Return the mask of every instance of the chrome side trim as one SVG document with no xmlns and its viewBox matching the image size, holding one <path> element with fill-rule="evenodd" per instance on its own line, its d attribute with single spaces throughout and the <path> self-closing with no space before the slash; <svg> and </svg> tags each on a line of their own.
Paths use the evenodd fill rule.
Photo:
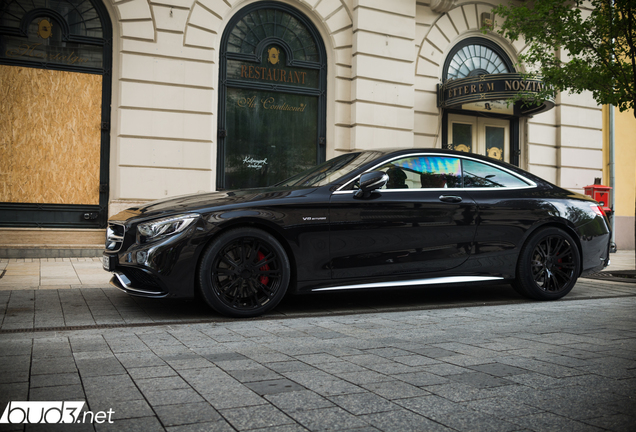
<svg viewBox="0 0 636 432">
<path fill-rule="evenodd" d="M 512 187 L 490 188 L 412 188 L 390 189 L 381 189 L 376 191 L 383 193 L 390 192 L 400 192 L 400 193 L 421 191 L 428 192 L 432 192 L 436 191 L 441 192 L 451 192 L 460 191 L 464 192 L 483 191 L 499 191 L 504 190 L 508 191 L 513 190 L 519 190 L 533 188 L 537 186 L 522 186 L 518 187 Z M 354 190 L 337 190 L 333 192 L 334 195 L 349 194 L 357 191 L 358 189 Z"/>
<path fill-rule="evenodd" d="M 497 280 L 503 280 L 503 277 L 485 276 L 452 276 L 450 277 L 442 277 L 402 281 L 382 282 L 363 284 L 347 285 L 332 287 L 311 289 L 314 291 L 326 291 L 337 290 L 360 289 L 392 287 L 398 287 L 424 285 L 443 284 L 492 281 Z"/>
</svg>

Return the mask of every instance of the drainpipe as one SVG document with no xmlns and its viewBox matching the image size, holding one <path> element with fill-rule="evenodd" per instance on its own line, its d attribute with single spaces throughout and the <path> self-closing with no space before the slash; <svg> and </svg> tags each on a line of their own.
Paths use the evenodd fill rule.
<svg viewBox="0 0 636 432">
<path fill-rule="evenodd" d="M 615 108 L 611 103 L 609 106 L 609 180 L 611 189 L 609 206 L 612 210 L 612 216 L 610 221 L 612 233 L 611 236 L 611 246 L 610 248 L 611 252 L 616 252 L 615 235 L 615 196 L 616 192 L 615 187 L 615 124 Z"/>
</svg>

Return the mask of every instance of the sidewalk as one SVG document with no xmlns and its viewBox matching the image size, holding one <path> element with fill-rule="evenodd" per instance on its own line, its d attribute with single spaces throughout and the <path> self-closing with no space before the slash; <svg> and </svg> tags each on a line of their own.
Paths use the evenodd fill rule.
<svg viewBox="0 0 636 432">
<path fill-rule="evenodd" d="M 85 258 L 0 259 L 0 291 L 27 289 L 66 289 L 89 288 L 104 288 L 110 286 L 111 273 L 103 271 L 101 257 Z M 636 268 L 634 250 L 622 250 L 611 255 L 611 265 L 603 271 L 633 270 Z"/>
<path fill-rule="evenodd" d="M 92 288 L 104 288 L 110 286 L 109 281 L 112 274 L 103 270 L 101 257 L 93 258 L 66 258 L 0 259 L 0 291 L 28 289 L 32 290 Z"/>
<path fill-rule="evenodd" d="M 606 272 L 610 271 L 631 270 L 636 270 L 635 254 L 635 250 L 620 250 L 615 253 L 610 254 L 610 258 L 611 264 L 607 268 L 602 271 Z"/>
</svg>

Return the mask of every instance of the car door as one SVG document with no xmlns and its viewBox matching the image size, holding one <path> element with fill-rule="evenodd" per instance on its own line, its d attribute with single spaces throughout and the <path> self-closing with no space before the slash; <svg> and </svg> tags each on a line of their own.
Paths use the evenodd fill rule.
<svg viewBox="0 0 636 432">
<path fill-rule="evenodd" d="M 514 277 L 519 252 L 528 229 L 539 220 L 550 218 L 558 212 L 551 203 L 537 199 L 535 183 L 528 179 L 503 167 L 482 161 L 463 158 L 464 191 L 470 195 L 478 206 L 479 220 L 471 260 L 477 268 L 494 268 L 505 277 Z"/>
<path fill-rule="evenodd" d="M 476 229 L 476 207 L 474 202 L 461 186 L 461 164 L 458 158 L 439 155 L 409 154 L 382 163 L 374 169 L 386 172 L 389 177 L 387 184 L 367 198 L 355 198 L 353 189 L 333 192 L 330 203 L 330 262 L 332 279 L 379 277 L 393 275 L 416 275 L 452 269 L 460 265 L 468 258 Z"/>
</svg>

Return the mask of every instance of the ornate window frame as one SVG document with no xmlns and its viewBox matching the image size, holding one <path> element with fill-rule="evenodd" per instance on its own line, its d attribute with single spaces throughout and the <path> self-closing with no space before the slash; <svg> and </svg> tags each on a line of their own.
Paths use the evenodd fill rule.
<svg viewBox="0 0 636 432">
<path fill-rule="evenodd" d="M 226 108 L 227 87 L 231 87 L 247 89 L 266 90 L 318 96 L 318 133 L 316 143 L 317 163 L 323 163 L 326 158 L 326 130 L 327 82 L 327 56 L 324 42 L 315 25 L 299 10 L 287 4 L 271 1 L 264 1 L 251 4 L 237 11 L 228 23 L 221 37 L 219 63 L 218 129 L 217 168 L 217 190 L 224 187 L 225 166 Z M 253 49 L 249 52 L 244 52 L 228 49 L 234 31 L 244 18 L 260 10 L 273 10 L 292 17 L 308 31 L 315 45 L 314 59 L 307 59 L 306 46 L 299 48 L 292 41 L 266 33 L 261 35 L 251 42 Z M 260 65 L 266 46 L 274 42 L 285 50 L 286 66 L 299 67 L 316 70 L 318 74 L 318 86 L 314 88 L 303 87 L 287 83 L 269 83 L 264 81 L 250 82 L 234 79 L 228 76 L 228 61 L 234 60 L 252 62 Z M 256 23 L 256 27 L 265 25 L 262 23 Z"/>
</svg>

